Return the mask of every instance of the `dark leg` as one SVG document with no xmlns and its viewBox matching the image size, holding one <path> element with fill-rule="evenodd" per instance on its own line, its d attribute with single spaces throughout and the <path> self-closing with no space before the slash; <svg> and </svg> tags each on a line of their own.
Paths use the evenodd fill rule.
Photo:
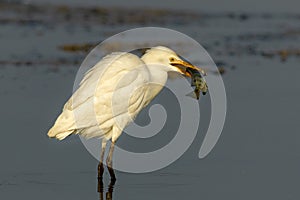
<svg viewBox="0 0 300 200">
<path fill-rule="evenodd" d="M 114 171 L 112 165 L 112 159 L 114 147 L 115 143 L 113 142 L 111 142 L 111 146 L 110 147 L 108 156 L 106 161 L 108 170 L 111 177 L 111 181 L 115 181 L 116 179 Z"/>
<path fill-rule="evenodd" d="M 98 179 L 102 179 L 103 173 L 104 172 L 103 161 L 105 152 L 106 142 L 108 142 L 104 139 L 102 139 L 102 145 L 101 150 L 100 161 L 98 165 Z"/>
</svg>

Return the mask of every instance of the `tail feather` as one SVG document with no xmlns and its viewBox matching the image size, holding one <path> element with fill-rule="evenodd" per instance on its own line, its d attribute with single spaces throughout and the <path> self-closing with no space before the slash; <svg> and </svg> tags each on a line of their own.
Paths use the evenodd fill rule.
<svg viewBox="0 0 300 200">
<path fill-rule="evenodd" d="M 48 135 L 50 137 L 55 138 L 59 140 L 63 140 L 64 139 L 74 132 L 75 131 L 68 131 L 60 133 L 54 134 L 56 135 L 51 135 L 49 130 Z"/>
<path fill-rule="evenodd" d="M 57 119 L 53 127 L 49 130 L 47 135 L 52 138 L 56 138 L 60 140 L 62 140 L 64 139 L 71 134 L 76 131 L 74 117 L 72 111 L 68 110 L 64 110 L 61 114 Z"/>
</svg>

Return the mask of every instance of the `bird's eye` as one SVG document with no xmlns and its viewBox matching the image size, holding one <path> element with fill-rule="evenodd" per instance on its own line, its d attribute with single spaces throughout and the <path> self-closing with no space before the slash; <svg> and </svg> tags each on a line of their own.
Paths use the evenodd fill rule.
<svg viewBox="0 0 300 200">
<path fill-rule="evenodd" d="M 172 56 L 169 60 L 172 62 L 175 61 L 175 60 Z"/>
</svg>

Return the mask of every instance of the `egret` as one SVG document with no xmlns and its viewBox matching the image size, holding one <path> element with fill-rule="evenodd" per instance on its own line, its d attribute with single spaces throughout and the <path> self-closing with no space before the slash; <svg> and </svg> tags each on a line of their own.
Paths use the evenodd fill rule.
<svg viewBox="0 0 300 200">
<path fill-rule="evenodd" d="M 106 161 L 106 165 L 112 180 L 116 180 L 112 164 L 112 158 L 115 144 L 124 129 L 137 115 L 163 88 L 168 78 L 168 72 L 176 72 L 185 76 L 191 76 L 185 69 L 195 69 L 201 71 L 201 69 L 185 61 L 171 49 L 163 46 L 159 46 L 151 48 L 144 53 L 141 58 L 131 53 L 123 52 L 115 52 L 108 55 L 103 58 L 85 74 L 78 88 L 64 105 L 62 112 L 58 117 L 55 123 L 48 133 L 49 137 L 61 140 L 72 134 L 78 134 L 87 138 L 102 138 L 100 159 L 98 167 L 98 178 L 102 178 L 104 169 L 103 162 L 107 141 L 111 140 L 111 143 Z"/>
</svg>

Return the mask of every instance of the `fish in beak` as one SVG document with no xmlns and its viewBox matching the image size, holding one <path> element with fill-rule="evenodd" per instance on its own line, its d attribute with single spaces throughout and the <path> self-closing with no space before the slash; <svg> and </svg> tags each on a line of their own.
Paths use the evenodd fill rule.
<svg viewBox="0 0 300 200">
<path fill-rule="evenodd" d="M 194 91 L 186 95 L 198 99 L 200 98 L 201 91 L 204 96 L 207 93 L 208 89 L 206 82 L 202 76 L 202 75 L 205 76 L 207 75 L 205 71 L 202 69 L 191 64 L 191 63 L 178 59 L 172 57 L 171 59 L 170 57 L 170 64 L 173 66 L 177 67 L 180 73 L 191 78 L 191 86 L 194 87 Z"/>
<path fill-rule="evenodd" d="M 195 69 L 189 68 L 187 68 L 187 73 L 189 73 L 191 77 L 191 86 L 194 87 L 195 87 L 193 92 L 187 95 L 195 98 L 198 100 L 199 100 L 200 96 L 201 91 L 204 96 L 207 93 L 208 89 L 208 87 L 205 80 L 204 79 L 201 75 L 199 71 Z"/>
</svg>

